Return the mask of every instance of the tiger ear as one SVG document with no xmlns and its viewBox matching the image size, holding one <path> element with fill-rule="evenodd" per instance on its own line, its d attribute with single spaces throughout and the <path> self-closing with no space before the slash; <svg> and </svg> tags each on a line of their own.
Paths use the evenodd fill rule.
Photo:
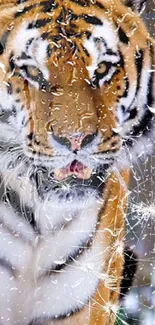
<svg viewBox="0 0 155 325">
<path fill-rule="evenodd" d="M 134 11 L 142 12 L 145 7 L 147 0 L 124 0 L 122 1 L 126 4 L 125 5 L 129 7 Z"/>
</svg>

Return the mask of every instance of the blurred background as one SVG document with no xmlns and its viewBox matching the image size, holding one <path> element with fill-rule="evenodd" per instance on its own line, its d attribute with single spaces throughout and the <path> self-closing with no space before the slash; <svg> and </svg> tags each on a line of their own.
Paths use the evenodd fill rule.
<svg viewBox="0 0 155 325">
<path fill-rule="evenodd" d="M 130 186 L 130 192 L 129 207 L 126 222 L 127 231 L 126 238 L 126 244 L 133 249 L 134 253 L 136 253 L 138 262 L 138 268 L 132 288 L 129 293 L 124 302 L 125 316 L 125 323 L 121 324 L 138 325 L 155 325 L 155 156 L 147 160 L 138 167 L 134 167 L 133 171 L 132 180 Z M 155 38 L 155 0 L 148 0 L 146 7 L 142 15 L 149 30 L 151 35 Z"/>
</svg>

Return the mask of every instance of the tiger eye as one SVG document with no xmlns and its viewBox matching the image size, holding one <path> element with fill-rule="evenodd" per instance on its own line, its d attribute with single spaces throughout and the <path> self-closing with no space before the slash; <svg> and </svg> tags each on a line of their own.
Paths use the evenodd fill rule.
<svg viewBox="0 0 155 325">
<path fill-rule="evenodd" d="M 102 74 L 106 72 L 107 68 L 106 64 L 104 63 L 100 64 L 99 65 L 97 71 L 98 73 Z"/>
</svg>

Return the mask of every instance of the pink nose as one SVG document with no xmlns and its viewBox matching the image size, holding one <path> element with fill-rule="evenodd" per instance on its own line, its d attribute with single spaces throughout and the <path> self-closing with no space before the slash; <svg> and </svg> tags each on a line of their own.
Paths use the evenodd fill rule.
<svg viewBox="0 0 155 325">
<path fill-rule="evenodd" d="M 65 137 L 69 140 L 71 146 L 71 150 L 73 151 L 78 150 L 80 150 L 82 146 L 82 143 L 85 137 L 87 136 L 84 135 L 80 135 L 82 136 L 69 136 Z"/>
<path fill-rule="evenodd" d="M 81 135 L 77 135 L 73 136 L 67 135 L 64 137 L 60 137 L 53 135 L 54 139 L 61 144 L 67 146 L 70 150 L 74 151 L 78 151 L 85 146 L 92 142 L 96 135 L 96 133 L 88 133 L 90 132 L 82 134 Z"/>
</svg>

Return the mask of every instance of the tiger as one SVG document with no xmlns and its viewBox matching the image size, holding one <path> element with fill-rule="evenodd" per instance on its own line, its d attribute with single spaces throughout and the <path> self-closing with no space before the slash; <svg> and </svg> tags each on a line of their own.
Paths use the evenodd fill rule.
<svg viewBox="0 0 155 325">
<path fill-rule="evenodd" d="M 124 249 L 125 221 L 130 179 L 130 170 L 153 152 L 155 133 L 154 123 L 155 97 L 154 93 L 155 51 L 154 43 L 141 17 L 146 1 L 133 0 L 0 0 L 0 202 L 0 325 L 41 325 L 114 325 L 116 321 L 124 269 Z"/>
</svg>

